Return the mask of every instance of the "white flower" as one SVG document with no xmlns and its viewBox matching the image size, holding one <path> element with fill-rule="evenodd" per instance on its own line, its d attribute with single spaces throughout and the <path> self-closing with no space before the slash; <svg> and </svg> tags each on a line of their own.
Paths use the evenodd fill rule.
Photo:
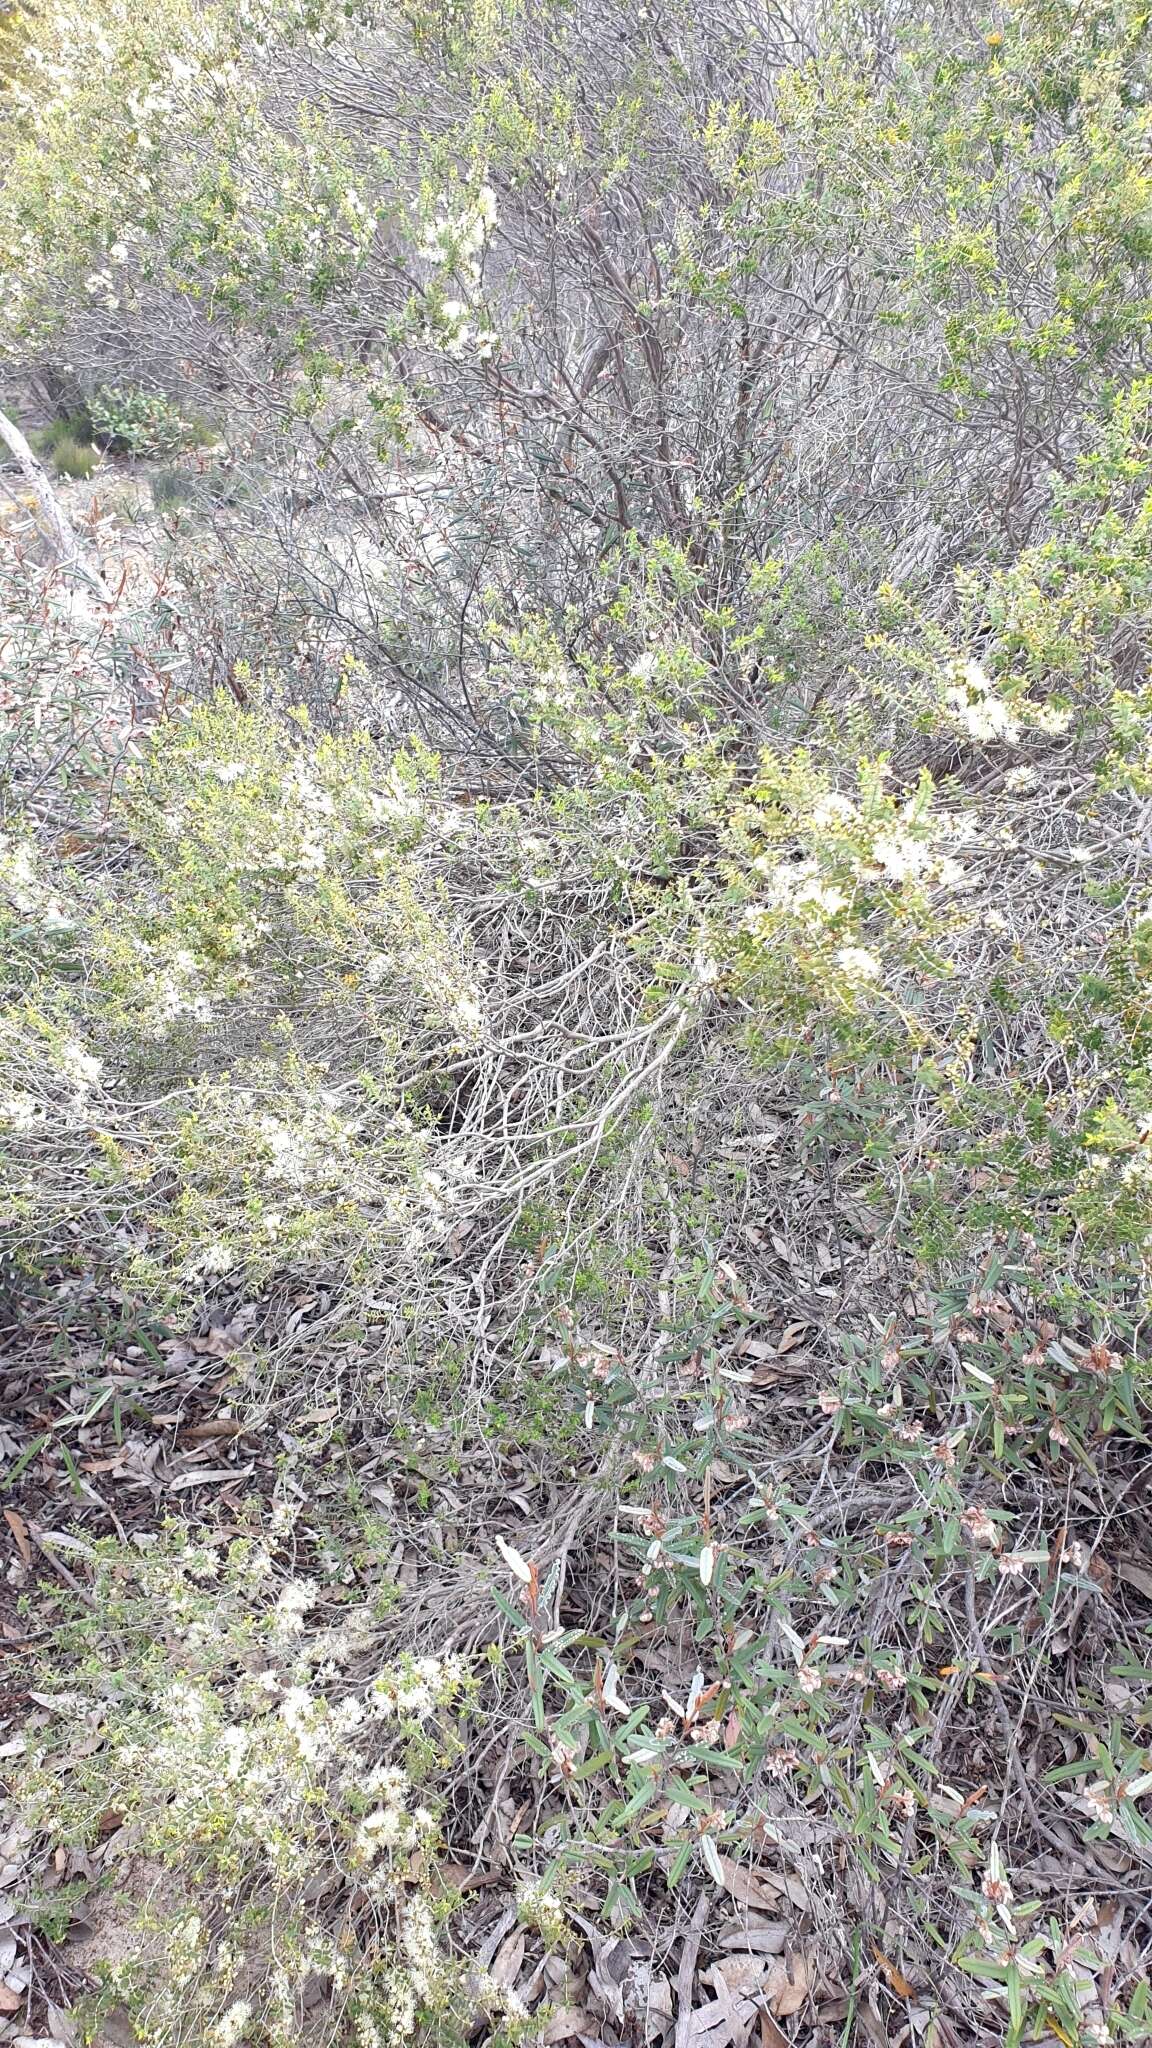
<svg viewBox="0 0 1152 2048">
<path fill-rule="evenodd" d="M 835 956 L 836 962 L 847 979 L 853 982 L 870 982 L 879 979 L 883 967 L 877 955 L 868 948 L 852 945 L 838 949 Z"/>
<path fill-rule="evenodd" d="M 234 1256 L 230 1249 L 220 1242 L 215 1242 L 207 1248 L 196 1263 L 196 1270 L 203 1273 L 225 1273 L 230 1270 L 234 1263 Z"/>
<path fill-rule="evenodd" d="M 402 1805 L 408 1786 L 407 1772 L 399 1765 L 378 1765 L 367 1773 L 359 1788 L 368 1796 L 380 1798 L 387 1804 Z"/>
<path fill-rule="evenodd" d="M 1032 722 L 1041 730 L 1050 734 L 1057 735 L 1064 732 L 1070 724 L 1072 716 L 1071 709 L 1047 704 L 1032 708 Z"/>
<path fill-rule="evenodd" d="M 409 1845 L 413 1832 L 411 1818 L 395 1805 L 375 1809 L 364 1817 L 357 1830 L 356 1845 L 361 1856 L 366 1860 L 371 1860 L 385 1849 L 394 1849 Z"/>
<path fill-rule="evenodd" d="M 246 2000 L 236 2000 L 209 2030 L 209 2038 L 215 2048 L 234 2048 L 248 2030 L 252 2016 L 252 2007 Z"/>
<path fill-rule="evenodd" d="M 821 828 L 831 825 L 848 824 L 856 820 L 857 814 L 855 807 L 846 797 L 836 792 L 827 792 L 818 799 L 813 809 L 812 816 L 813 824 Z"/>
<path fill-rule="evenodd" d="M 871 848 L 872 859 L 892 880 L 903 881 L 922 875 L 932 858 L 930 848 L 923 842 L 898 829 L 877 835 Z"/>
<path fill-rule="evenodd" d="M 822 880 L 815 862 L 810 860 L 799 863 L 775 862 L 768 856 L 761 856 L 752 865 L 766 876 L 770 901 L 777 907 L 796 916 L 811 925 L 829 921 L 847 907 L 849 899 L 840 887 Z"/>
<path fill-rule="evenodd" d="M 978 663 L 970 660 L 959 669 L 958 680 L 945 691 L 945 703 L 973 739 L 983 742 L 1001 739 L 1007 744 L 1016 744 L 1020 735 L 1019 723 L 1007 703 L 996 694 L 986 673 Z"/>
<path fill-rule="evenodd" d="M 308 1579 L 289 1582 L 282 1589 L 276 1603 L 273 1620 L 274 1629 L 280 1634 L 293 1634 L 301 1632 L 303 1625 L 303 1616 L 317 1603 L 318 1591 L 315 1581 Z"/>
<path fill-rule="evenodd" d="M 455 1000 L 455 1017 L 468 1038 L 473 1040 L 479 1036 L 483 1021 L 483 1012 L 480 1004 L 474 995 L 462 994 Z"/>
<path fill-rule="evenodd" d="M 44 1120 L 46 1113 L 44 1106 L 29 1093 L 21 1091 L 0 1099 L 0 1123 L 5 1123 L 17 1134 L 28 1133 Z"/>
<path fill-rule="evenodd" d="M 231 1781 L 238 1779 L 249 1758 L 251 1740 L 247 1730 L 235 1725 L 224 1728 L 221 1734 L 221 1742 L 225 1756 L 225 1775 Z"/>
<path fill-rule="evenodd" d="M 998 1549 L 1002 1539 L 999 1527 L 982 1505 L 975 1505 L 962 1512 L 961 1521 L 975 1546 Z"/>
<path fill-rule="evenodd" d="M 99 1081 L 103 1072 L 103 1061 L 88 1053 L 75 1040 L 67 1040 L 61 1049 L 59 1060 L 60 1069 L 71 1083 L 77 1096 L 83 1098 Z"/>
</svg>

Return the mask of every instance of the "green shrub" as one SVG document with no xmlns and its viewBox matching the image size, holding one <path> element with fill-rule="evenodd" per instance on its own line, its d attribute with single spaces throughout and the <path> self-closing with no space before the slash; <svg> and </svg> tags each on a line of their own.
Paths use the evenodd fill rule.
<svg viewBox="0 0 1152 2048">
<path fill-rule="evenodd" d="M 138 388 L 118 388 L 103 386 L 96 391 L 89 404 L 93 435 L 109 453 L 140 458 L 172 453 L 195 442 L 197 430 L 181 416 L 164 394 Z"/>
<path fill-rule="evenodd" d="M 160 1912 L 143 1896 L 125 1907 L 134 1933 L 128 1960 L 102 1967 L 91 2019 L 121 2006 L 142 2043 L 228 2048 L 243 2039 L 292 2048 L 305 2026 L 371 2048 L 404 2042 L 418 2026 L 467 2009 L 462 1973 L 453 1967 L 439 1931 L 442 1909 L 430 1880 L 439 1824 L 425 1788 L 442 1756 L 459 1748 L 458 1717 L 473 1687 L 462 1659 L 434 1654 L 380 1663 L 371 1613 L 339 1599 L 322 1639 L 305 1620 L 331 1593 L 312 1579 L 276 1579 L 268 1550 L 251 1540 L 218 1549 L 175 1529 L 142 1548 L 109 1543 L 82 1546 L 99 1591 L 60 1634 L 61 1665 L 46 1679 L 47 1737 L 26 1761 L 26 1813 L 33 1824 L 82 1853 L 112 1806 L 136 1852 L 173 1872 L 172 1903 Z M 82 1697 L 102 1738 L 78 1759 L 68 1735 Z"/>
</svg>

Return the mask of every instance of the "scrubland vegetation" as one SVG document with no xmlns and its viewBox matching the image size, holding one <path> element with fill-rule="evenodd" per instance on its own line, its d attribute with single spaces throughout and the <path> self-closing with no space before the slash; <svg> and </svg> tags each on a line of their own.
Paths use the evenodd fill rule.
<svg viewBox="0 0 1152 2048">
<path fill-rule="evenodd" d="M 1152 1612 L 1147 1321 L 1152 1259 L 1152 162 L 1152 30 L 1138 0 L 1024 0 L 989 11 L 839 0 L 35 0 L 0 21 L 0 423 L 12 455 L 0 519 L 0 1319 L 5 1540 L 1 1633 L 0 2039 L 68 2048 L 397 2048 L 400 2043 L 726 2048 L 1139 2043 L 1152 2037 Z"/>
</svg>

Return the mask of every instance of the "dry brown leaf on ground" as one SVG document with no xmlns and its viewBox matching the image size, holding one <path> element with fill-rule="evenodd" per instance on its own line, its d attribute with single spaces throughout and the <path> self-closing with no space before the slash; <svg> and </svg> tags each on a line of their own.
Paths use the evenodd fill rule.
<svg viewBox="0 0 1152 2048">
<path fill-rule="evenodd" d="M 183 1490 L 195 1486 L 233 1482 L 250 1476 L 256 1467 L 250 1461 L 246 1466 L 199 1468 L 182 1472 L 167 1482 L 169 1491 Z"/>
<path fill-rule="evenodd" d="M 777 1921 L 759 1925 L 751 1924 L 725 1930 L 718 1938 L 718 1946 L 722 1949 L 759 1956 L 779 1955 L 784 1951 L 791 1930 L 785 1922 Z"/>
<path fill-rule="evenodd" d="M 896 1964 L 874 1943 L 873 1952 L 876 1960 L 891 1990 L 901 1999 L 911 1999 L 915 1994 L 914 1987 Z"/>
<path fill-rule="evenodd" d="M 749 1906 L 771 1910 L 776 1906 L 784 1886 L 776 1879 L 775 1874 L 754 1874 L 747 1868 L 733 1859 L 717 1852 L 716 1865 L 721 1883 L 731 1896 L 741 1903 Z"/>
<path fill-rule="evenodd" d="M 639 1952 L 633 1943 L 627 1939 L 609 1939 L 597 1948 L 589 1980 L 590 1987 L 601 2009 L 622 2026 L 624 2017 L 624 1984 L 634 1966 Z"/>
<path fill-rule="evenodd" d="M 591 2014 L 580 2008 L 560 2007 L 552 2015 L 541 2036 L 545 2048 L 553 2048 L 553 2044 L 558 2044 L 578 2036 L 595 2032 L 595 2022 Z"/>
<path fill-rule="evenodd" d="M 735 1998 L 726 1994 L 692 2011 L 685 2032 L 686 2042 L 703 2042 L 709 2048 L 743 2048 L 749 2037 L 757 2012 L 756 2002 L 749 1998 Z"/>
<path fill-rule="evenodd" d="M 760 2048 L 791 2048 L 788 2039 L 773 2017 L 762 2007 L 759 2013 L 759 2030 Z"/>
<path fill-rule="evenodd" d="M 764 1957 L 748 1953 L 730 1955 L 716 1962 L 703 1974 L 719 1996 L 749 1996 L 757 1990 L 767 1975 L 768 1965 Z"/>
<path fill-rule="evenodd" d="M 765 1995 L 772 2013 L 779 2018 L 789 2017 L 799 2011 L 808 1998 L 810 1983 L 807 1965 L 801 1956 L 795 1955 L 787 1961 L 771 1964 L 765 1988 Z"/>
<path fill-rule="evenodd" d="M 639 2020 L 643 2026 L 644 2038 L 647 2043 L 659 2042 L 671 2028 L 674 2015 L 672 1985 L 668 1977 L 653 1969 L 650 1961 L 639 1956 L 633 1962 L 622 1984 L 625 2020 L 631 2023 Z M 634 2033 L 634 2023 L 629 2030 Z"/>
<path fill-rule="evenodd" d="M 801 1911 L 809 1911 L 812 1903 L 808 1888 L 794 1872 L 775 1867 L 771 1868 L 760 1866 L 755 1873 L 756 1880 L 786 1898 Z M 780 1838 L 770 1825 L 761 1819 L 752 1830 L 751 1840 L 755 1848 L 770 1854 L 779 1848 Z M 789 1843 L 794 1846 L 804 1839 L 811 1841 L 817 1838 L 793 1827 L 789 1831 Z M 769 1909 L 778 1909 L 778 1899 L 769 1901 Z"/>
<path fill-rule="evenodd" d="M 32 1550 L 27 1525 L 19 1512 L 12 1508 L 6 1508 L 3 1513 L 22 1561 L 27 1568 L 31 1568 L 33 1560 Z"/>
<path fill-rule="evenodd" d="M 504 1941 L 490 1967 L 489 1974 L 494 1981 L 503 1988 L 510 1988 L 518 1978 L 524 1958 L 526 1943 L 526 1935 L 524 1929 L 516 1928 Z"/>
<path fill-rule="evenodd" d="M 650 1972 L 646 1986 L 643 2014 L 646 2041 L 652 2042 L 663 2036 L 673 2026 L 674 2008 L 671 1980 L 659 1972 Z"/>
</svg>

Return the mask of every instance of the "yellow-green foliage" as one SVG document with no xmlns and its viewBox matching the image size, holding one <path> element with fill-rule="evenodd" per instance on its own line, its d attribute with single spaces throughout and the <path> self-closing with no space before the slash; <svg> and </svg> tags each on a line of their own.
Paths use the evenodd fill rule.
<svg viewBox="0 0 1152 2048">
<path fill-rule="evenodd" d="M 321 1998 L 324 2029 L 368 2048 L 390 2048 L 413 2035 L 417 2022 L 462 2006 L 462 1986 L 440 1937 L 438 1905 L 423 1877 L 437 1841 L 437 1818 L 421 1787 L 457 1746 L 453 1721 L 472 1689 L 465 1662 L 454 1656 L 409 1657 L 381 1666 L 369 1612 L 350 1604 L 318 1631 L 314 1615 L 321 1589 L 306 1577 L 275 1584 L 269 1553 L 253 1540 L 221 1546 L 195 1542 L 179 1526 L 135 1554 L 110 1543 L 85 1551 L 97 1591 L 91 1614 L 76 1616 L 61 1639 L 69 1680 L 87 1682 L 103 1668 L 116 1698 L 103 1723 L 101 1749 L 77 1770 L 66 1738 L 71 1693 L 47 1694 L 47 1737 L 25 1761 L 25 1811 L 32 1823 L 81 1848 L 111 1801 L 138 1851 L 174 1872 L 175 1888 L 163 1911 L 138 1900 L 129 1957 L 102 1972 L 92 2014 L 125 2006 L 138 2039 L 147 2044 L 186 2040 L 227 2048 L 247 2037 L 290 2048 Z M 347 1912 L 352 1892 L 369 1912 Z"/>
<path fill-rule="evenodd" d="M 185 446 L 193 401 L 220 415 L 227 446 L 149 584 L 136 535 L 116 595 L 0 531 L 0 1183 L 9 1287 L 73 1399 L 20 1469 L 129 1407 L 121 1358 L 72 1361 L 75 1322 L 228 1353 L 228 1430 L 284 1394 L 285 1424 L 220 1539 L 71 1540 L 67 1563 L 93 1602 L 56 1625 L 20 1798 L 46 1848 L 84 1846 L 109 1810 L 170 1875 L 176 1904 L 105 1987 L 155 2048 L 390 2048 L 420 2027 L 524 2035 L 516 1996 L 459 1983 L 434 1899 L 438 1793 L 454 1770 L 471 1851 L 521 1858 L 523 1920 L 560 1944 L 570 1883 L 584 1917 L 678 1929 L 753 1849 L 820 1936 L 799 2030 L 828 2023 L 825 1981 L 850 1986 L 830 2025 L 905 2025 L 907 1968 L 929 2039 L 959 2039 L 1147 2040 L 1152 2002 L 1128 1929 L 1082 2000 L 1082 1946 L 1151 1843 L 1142 1581 L 1102 1556 L 1131 1515 L 1152 1260 L 1152 757 L 1150 29 L 1142 0 L 1014 0 L 998 15 L 746 4 L 375 0 L 50 0 L 13 66 L 0 210 L 0 346 L 75 378 L 100 446 L 139 456 Z M 477 1641 L 476 1581 L 490 1566 L 514 1581 L 492 1606 L 500 1759 L 477 1793 L 470 1674 L 434 1639 L 413 1662 L 378 1650 L 383 1610 Z M 400 1493 L 379 1468 L 411 1448 L 415 1500 L 488 1467 L 462 1565 L 436 1510 L 416 1586 L 368 1572 Z M 487 1527 L 515 1442 L 530 1557 Z M 296 1459 L 309 1522 L 255 1495 Z M 1068 1897 L 1044 1890 L 1051 1845 L 1070 1842 Z M 63 1739 L 78 1700 L 94 1739 Z"/>
<path fill-rule="evenodd" d="M 102 1241 L 103 1253 L 132 1285 L 169 1303 L 210 1275 L 261 1276 L 293 1259 L 342 1256 L 366 1271 L 386 1246 L 415 1254 L 439 1235 L 461 1190 L 451 1153 L 433 1173 L 432 1134 L 405 1110 L 397 1070 L 401 1056 L 435 1068 L 481 1039 L 484 1001 L 467 942 L 440 899 L 434 761 L 409 749 L 376 771 L 366 742 L 288 738 L 282 722 L 218 702 L 175 722 L 143 767 L 125 776 L 115 815 L 133 847 L 128 870 L 115 878 L 88 877 L 38 857 L 28 840 L 8 841 L 3 862 L 15 983 L 2 1017 L 6 1187 L 22 1220 L 18 1237 L 35 1260 L 38 1231 L 55 1235 L 82 1217 Z M 158 1108 L 141 1113 L 141 1093 Z"/>
</svg>

